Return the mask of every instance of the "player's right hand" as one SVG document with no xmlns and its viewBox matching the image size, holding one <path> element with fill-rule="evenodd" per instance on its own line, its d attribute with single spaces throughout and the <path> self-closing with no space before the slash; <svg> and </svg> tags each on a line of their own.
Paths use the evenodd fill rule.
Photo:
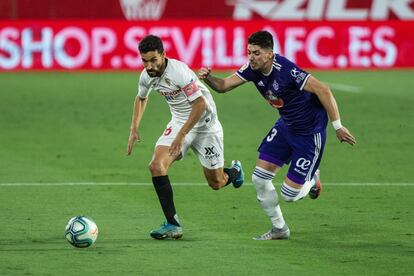
<svg viewBox="0 0 414 276">
<path fill-rule="evenodd" d="M 131 130 L 130 135 L 128 140 L 127 151 L 127 155 L 131 155 L 133 147 L 133 145 L 135 141 L 139 142 L 140 140 L 139 134 L 137 130 Z"/>
<path fill-rule="evenodd" d="M 347 128 L 343 127 L 337 130 L 336 131 L 336 135 L 338 139 L 341 143 L 344 142 L 345 142 L 353 146 L 354 145 L 356 144 L 356 140 L 354 137 Z"/>
<path fill-rule="evenodd" d="M 211 69 L 212 68 L 207 68 L 204 67 L 200 68 L 200 69 L 198 73 L 200 79 L 204 79 L 208 77 L 210 75 Z"/>
</svg>

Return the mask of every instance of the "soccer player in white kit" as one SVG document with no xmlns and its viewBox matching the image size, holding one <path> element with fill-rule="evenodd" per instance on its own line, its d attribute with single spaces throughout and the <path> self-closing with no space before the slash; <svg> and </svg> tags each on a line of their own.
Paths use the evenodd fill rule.
<svg viewBox="0 0 414 276">
<path fill-rule="evenodd" d="M 223 132 L 222 127 L 217 117 L 216 107 L 210 92 L 187 65 L 180 61 L 166 57 L 161 39 L 153 35 L 148 35 L 139 42 L 139 51 L 145 68 L 140 76 L 138 91 L 135 101 L 127 149 L 127 155 L 131 154 L 134 142 L 140 140 L 138 128 L 147 104 L 149 92 L 155 90 L 164 97 L 169 105 L 172 117 L 165 130 L 156 143 L 154 153 L 149 167 L 152 177 L 152 181 L 166 219 L 159 229 L 153 230 L 150 234 L 152 238 L 159 239 L 171 238 L 176 239 L 181 238 L 183 232 L 174 205 L 172 188 L 168 176 L 168 169 L 174 161 L 182 158 L 190 147 L 197 156 L 203 168 L 204 174 L 209 185 L 212 189 L 217 190 L 231 183 L 238 189 L 243 183 L 244 177 L 240 161 L 234 160 L 230 168 L 224 168 L 223 143 Z"/>
</svg>

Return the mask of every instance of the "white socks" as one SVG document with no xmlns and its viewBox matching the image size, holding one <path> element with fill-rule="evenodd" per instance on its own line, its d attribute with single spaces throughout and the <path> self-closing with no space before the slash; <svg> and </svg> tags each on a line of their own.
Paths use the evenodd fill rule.
<svg viewBox="0 0 414 276">
<path fill-rule="evenodd" d="M 279 204 L 278 196 L 272 183 L 272 179 L 275 174 L 259 167 L 256 167 L 254 172 L 252 176 L 252 181 L 256 189 L 257 198 L 266 214 L 268 215 L 274 227 L 278 228 L 282 228 L 285 224 L 285 222 Z"/>
<path fill-rule="evenodd" d="M 307 196 L 311 188 L 315 183 L 314 179 L 313 179 L 309 181 L 307 181 L 305 182 L 302 187 L 298 196 L 298 200 L 299 199 L 303 198 Z"/>
<path fill-rule="evenodd" d="M 303 185 L 301 189 L 297 189 L 290 186 L 284 182 L 281 188 L 281 194 L 285 201 L 289 202 L 296 201 L 303 198 L 307 196 L 311 188 L 315 183 L 315 179 L 313 179 L 309 181 L 306 181 Z"/>
</svg>

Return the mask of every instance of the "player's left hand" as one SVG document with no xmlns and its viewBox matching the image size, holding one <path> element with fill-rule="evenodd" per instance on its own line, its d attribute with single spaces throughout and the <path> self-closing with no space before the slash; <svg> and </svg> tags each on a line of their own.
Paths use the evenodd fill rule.
<svg viewBox="0 0 414 276">
<path fill-rule="evenodd" d="M 130 135 L 128 139 L 127 150 L 127 155 L 131 155 L 133 147 L 133 145 L 135 141 L 139 142 L 140 140 L 139 132 L 135 129 L 130 131 Z"/>
<path fill-rule="evenodd" d="M 354 145 L 356 144 L 356 140 L 352 134 L 351 134 L 347 128 L 343 127 L 336 131 L 336 135 L 338 139 L 341 143 L 344 142 L 345 142 L 353 146 Z"/>
<path fill-rule="evenodd" d="M 172 143 L 169 149 L 169 154 L 170 156 L 174 156 L 178 157 L 181 153 L 181 149 L 184 142 L 184 140 L 185 136 L 183 135 L 184 134 L 178 133 L 176 137 Z"/>
</svg>

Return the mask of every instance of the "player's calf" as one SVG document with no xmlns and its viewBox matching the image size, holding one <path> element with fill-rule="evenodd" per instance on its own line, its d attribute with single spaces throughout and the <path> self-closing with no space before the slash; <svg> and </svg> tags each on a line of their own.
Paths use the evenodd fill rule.
<svg viewBox="0 0 414 276">
<path fill-rule="evenodd" d="M 227 181 L 227 177 L 222 168 L 215 169 L 211 169 L 204 167 L 203 167 L 205 178 L 206 179 L 209 186 L 214 190 L 218 190 L 225 186 Z"/>
<path fill-rule="evenodd" d="M 219 179 L 220 178 L 208 178 L 207 181 L 209 186 L 214 190 L 218 190 L 224 186 L 225 186 L 225 182 L 224 181 Z"/>
</svg>

